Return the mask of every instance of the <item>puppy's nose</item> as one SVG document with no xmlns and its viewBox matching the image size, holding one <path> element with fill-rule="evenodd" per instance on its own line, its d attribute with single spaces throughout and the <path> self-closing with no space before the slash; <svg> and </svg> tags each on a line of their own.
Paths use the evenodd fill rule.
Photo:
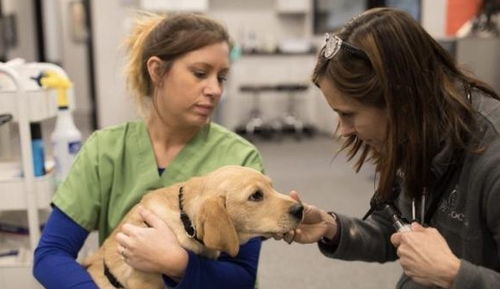
<svg viewBox="0 0 500 289">
<path fill-rule="evenodd" d="M 292 216 L 300 220 L 302 219 L 303 213 L 304 208 L 303 205 L 299 204 L 294 204 L 294 205 L 290 207 L 289 212 Z"/>
</svg>

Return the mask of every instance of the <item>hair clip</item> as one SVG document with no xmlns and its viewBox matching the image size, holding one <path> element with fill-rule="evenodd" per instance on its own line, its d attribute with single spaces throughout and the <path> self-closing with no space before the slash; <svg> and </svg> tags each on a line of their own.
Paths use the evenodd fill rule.
<svg viewBox="0 0 500 289">
<path fill-rule="evenodd" d="M 343 42 L 341 38 L 336 35 L 331 34 L 326 32 L 325 37 L 325 45 L 324 49 L 323 56 L 328 59 L 332 59 L 340 50 L 342 43 Z"/>
</svg>

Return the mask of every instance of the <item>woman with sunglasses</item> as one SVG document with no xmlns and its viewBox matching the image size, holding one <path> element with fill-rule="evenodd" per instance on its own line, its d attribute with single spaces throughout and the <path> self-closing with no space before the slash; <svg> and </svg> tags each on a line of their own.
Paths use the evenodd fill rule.
<svg viewBox="0 0 500 289">
<path fill-rule="evenodd" d="M 404 273 L 395 288 L 499 288 L 500 278 L 500 98 L 489 86 L 460 69 L 447 52 L 407 13 L 392 8 L 376 8 L 363 13 L 345 25 L 339 33 L 327 35 L 325 44 L 319 54 L 312 80 L 320 89 L 331 107 L 339 116 L 338 132 L 344 140 L 342 149 L 346 150 L 350 160 L 356 158 L 355 168 L 359 170 L 366 161 L 375 163 L 378 182 L 371 203 L 371 209 L 363 219 L 349 217 L 333 212 L 327 212 L 311 205 L 306 206 L 304 221 L 298 230 L 277 238 L 303 243 L 317 243 L 322 253 L 331 258 L 377 262 L 399 261 Z M 292 196 L 298 199 L 298 194 L 293 191 Z"/>
</svg>

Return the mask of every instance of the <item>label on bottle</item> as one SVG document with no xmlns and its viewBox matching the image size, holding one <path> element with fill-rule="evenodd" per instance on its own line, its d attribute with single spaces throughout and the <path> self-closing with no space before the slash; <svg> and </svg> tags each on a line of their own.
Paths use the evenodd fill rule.
<svg viewBox="0 0 500 289">
<path fill-rule="evenodd" d="M 66 177 L 81 146 L 81 140 L 77 140 L 75 141 L 68 141 L 54 142 L 53 146 L 54 146 L 55 173 L 55 177 L 56 185 L 59 185 Z"/>
<path fill-rule="evenodd" d="M 81 142 L 80 141 L 76 141 L 74 142 L 69 142 L 68 145 L 68 150 L 70 154 L 72 154 L 76 155 L 79 151 L 81 146 Z"/>
</svg>

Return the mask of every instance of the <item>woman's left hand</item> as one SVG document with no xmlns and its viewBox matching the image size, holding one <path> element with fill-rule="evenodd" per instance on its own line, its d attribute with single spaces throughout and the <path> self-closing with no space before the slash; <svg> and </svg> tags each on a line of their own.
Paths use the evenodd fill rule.
<svg viewBox="0 0 500 289">
<path fill-rule="evenodd" d="M 150 227 L 138 226 L 126 223 L 122 226 L 120 231 L 116 236 L 119 246 L 118 250 L 128 264 L 139 270 L 149 272 L 163 273 L 174 279 L 178 279 L 182 277 L 187 266 L 188 258 L 188 253 L 180 245 L 175 235 L 164 221 L 151 211 L 141 207 L 139 212 L 144 221 Z"/>
<path fill-rule="evenodd" d="M 416 282 L 426 286 L 434 285 L 443 288 L 451 288 L 460 266 L 460 261 L 452 252 L 443 236 L 434 228 L 425 228 L 416 222 L 411 225 L 412 231 L 410 232 L 395 233 L 391 237 L 391 242 L 397 249 L 397 254 L 399 257 L 399 261 L 406 275 Z"/>
</svg>

